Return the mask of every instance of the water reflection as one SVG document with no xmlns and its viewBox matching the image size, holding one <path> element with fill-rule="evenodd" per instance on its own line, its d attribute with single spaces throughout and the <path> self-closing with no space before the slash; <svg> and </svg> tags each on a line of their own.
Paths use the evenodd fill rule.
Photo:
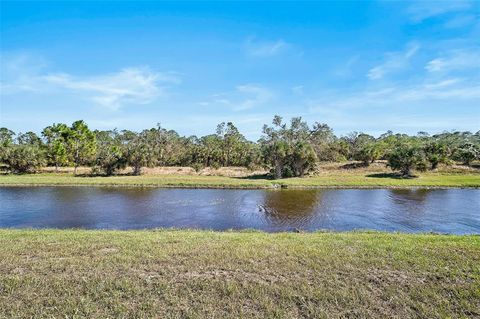
<svg viewBox="0 0 480 319">
<path fill-rule="evenodd" d="M 136 229 L 166 227 L 212 229 L 219 230 L 253 228 L 268 231 L 283 231 L 297 228 L 310 231 L 320 229 L 344 230 L 361 229 L 373 229 L 386 231 L 424 232 L 431 231 L 446 233 L 480 233 L 480 189 L 457 189 L 439 190 L 417 189 L 413 190 L 385 189 L 359 190 L 352 189 L 298 190 L 258 190 L 184 189 L 73 187 L 0 187 L 0 227 L 30 227 L 112 229 Z"/>
<path fill-rule="evenodd" d="M 431 190 L 427 189 L 390 189 L 390 198 L 397 202 L 411 202 L 417 204 L 422 204 L 427 198 L 430 193 L 431 195 Z M 436 192 L 441 192 L 445 190 L 436 190 Z"/>
<path fill-rule="evenodd" d="M 287 225 L 293 227 L 299 227 L 308 224 L 311 219 L 315 218 L 316 208 L 321 200 L 323 192 L 315 190 L 278 190 L 274 191 L 267 191 L 263 192 L 263 202 L 258 205 L 259 212 L 265 215 L 265 217 L 273 223 L 280 225 Z"/>
</svg>

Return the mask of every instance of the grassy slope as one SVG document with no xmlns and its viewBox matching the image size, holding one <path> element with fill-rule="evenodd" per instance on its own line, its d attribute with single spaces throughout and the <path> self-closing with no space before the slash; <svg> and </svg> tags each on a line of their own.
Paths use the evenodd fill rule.
<svg viewBox="0 0 480 319">
<path fill-rule="evenodd" d="M 389 317 L 480 317 L 480 236 L 416 235 L 377 233 L 282 233 L 276 234 L 254 233 L 179 231 L 122 231 L 0 230 L 0 317 L 157 317 L 161 318 L 190 317 L 225 318 L 252 317 Z"/>
<path fill-rule="evenodd" d="M 480 187 L 480 173 L 421 173 L 418 178 L 406 179 L 395 178 L 388 175 L 366 173 L 362 171 L 345 171 L 328 172 L 319 176 L 303 178 L 293 178 L 278 180 L 271 180 L 263 178 L 187 175 L 166 174 L 162 175 L 95 177 L 75 177 L 70 174 L 55 174 L 51 173 L 18 175 L 0 175 L 0 185 L 129 185 L 160 186 L 207 187 L 271 187 L 275 185 L 286 185 L 290 187 L 300 187 L 304 186 L 311 187 L 327 186 L 352 187 L 358 186 L 371 187 L 410 187 L 414 186 L 445 187 Z"/>
</svg>

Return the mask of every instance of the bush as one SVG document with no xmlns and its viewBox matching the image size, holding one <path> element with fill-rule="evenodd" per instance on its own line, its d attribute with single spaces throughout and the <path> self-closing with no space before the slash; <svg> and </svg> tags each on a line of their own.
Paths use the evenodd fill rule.
<svg viewBox="0 0 480 319">
<path fill-rule="evenodd" d="M 223 166 L 218 162 L 212 162 L 210 166 L 212 168 L 217 170 Z"/>
<path fill-rule="evenodd" d="M 364 145 L 359 149 L 354 158 L 356 160 L 360 161 L 366 166 L 368 166 L 376 160 L 378 160 L 382 155 L 382 149 L 380 143 L 371 142 Z"/>
<path fill-rule="evenodd" d="M 394 148 L 392 152 L 388 155 L 388 165 L 394 170 L 399 170 L 403 177 L 408 177 L 412 176 L 410 172 L 414 169 L 421 171 L 425 171 L 427 168 L 427 162 L 425 158 L 425 155 L 420 147 L 416 145 L 405 143 L 407 144 L 401 144 Z"/>
<path fill-rule="evenodd" d="M 105 173 L 108 176 L 113 175 L 114 172 L 120 169 L 124 169 L 127 164 L 127 160 L 122 151 L 120 147 L 116 146 L 107 147 L 101 148 L 97 156 L 96 163 Z"/>
<path fill-rule="evenodd" d="M 472 143 L 465 143 L 456 150 L 454 155 L 455 159 L 456 159 L 462 162 L 466 165 L 470 165 L 473 160 L 480 158 L 480 151 L 479 147 Z"/>
<path fill-rule="evenodd" d="M 190 166 L 194 169 L 196 173 L 198 173 L 205 167 L 201 164 L 199 163 L 195 163 Z"/>
<path fill-rule="evenodd" d="M 33 172 L 42 166 L 46 163 L 45 159 L 45 155 L 43 151 L 38 146 L 26 145 L 14 145 L 4 149 L 2 161 L 7 166 L 9 170 L 15 173 L 22 173 Z"/>
<path fill-rule="evenodd" d="M 448 158 L 448 148 L 446 144 L 442 143 L 434 142 L 429 142 L 431 143 L 427 143 L 424 147 L 424 151 L 426 156 L 426 158 L 430 164 L 430 169 L 435 170 L 441 162 L 446 164 L 450 163 L 449 159 Z"/>
</svg>

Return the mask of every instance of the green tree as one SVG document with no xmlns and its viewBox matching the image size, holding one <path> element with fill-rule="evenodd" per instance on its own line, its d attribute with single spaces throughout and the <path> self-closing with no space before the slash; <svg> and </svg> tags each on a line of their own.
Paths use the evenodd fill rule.
<svg viewBox="0 0 480 319">
<path fill-rule="evenodd" d="M 45 164 L 45 159 L 44 154 L 42 150 L 39 146 L 34 145 L 22 144 L 15 145 L 11 145 L 6 151 L 5 157 L 2 161 L 8 166 L 9 170 L 15 173 L 22 173 L 33 172 Z"/>
<path fill-rule="evenodd" d="M 245 138 L 239 131 L 233 123 L 231 122 L 226 123 L 222 122 L 217 127 L 217 135 L 220 139 L 221 157 L 221 161 L 223 166 L 237 165 L 238 166 L 244 165 L 244 158 L 242 158 L 247 147 L 247 142 Z"/>
<path fill-rule="evenodd" d="M 289 149 L 288 145 L 285 141 L 279 140 L 275 140 L 277 141 L 272 141 L 264 144 L 262 148 L 262 152 L 265 160 L 268 164 L 270 164 L 273 170 L 273 174 L 275 179 L 279 179 L 283 177 L 286 169 L 285 165 L 288 159 Z"/>
<path fill-rule="evenodd" d="M 365 157 L 369 155 L 373 155 L 372 152 L 365 152 L 368 151 L 374 151 L 374 148 L 370 145 L 375 143 L 376 139 L 372 136 L 364 133 L 352 132 L 342 138 L 346 143 L 348 147 L 347 160 L 358 160 L 363 162 L 368 165 L 371 161 L 369 159 L 365 160 Z"/>
<path fill-rule="evenodd" d="M 425 156 L 422 149 L 418 144 L 414 142 L 409 140 L 405 140 L 398 144 L 388 156 L 388 165 L 394 170 L 399 170 L 403 177 L 408 177 L 412 176 L 412 170 L 416 169 L 420 171 L 425 171 L 427 167 Z"/>
<path fill-rule="evenodd" d="M 316 163 L 317 159 L 312 143 L 313 137 L 317 132 L 317 124 L 312 131 L 308 126 L 300 117 L 292 118 L 289 128 L 282 122 L 282 118 L 278 115 L 272 120 L 273 128 L 264 124 L 263 131 L 264 134 L 260 140 L 265 161 L 272 169 L 275 178 L 287 177 L 291 175 L 296 176 L 303 176 Z"/>
<path fill-rule="evenodd" d="M 4 127 L 3 127 L 1 128 L 0 129 L 0 147 L 5 147 L 9 146 L 14 143 L 14 140 L 15 132 Z"/>
<path fill-rule="evenodd" d="M 427 161 L 430 163 L 430 169 L 433 170 L 437 169 L 438 165 L 441 163 L 448 163 L 449 161 L 448 157 L 449 153 L 448 146 L 444 143 L 433 140 L 427 140 L 427 141 L 424 147 L 424 151 L 426 156 Z"/>
<path fill-rule="evenodd" d="M 29 132 L 23 133 L 19 133 L 17 136 L 17 140 L 18 144 L 23 145 L 27 145 L 40 147 L 42 146 L 42 142 L 41 138 L 35 133 L 30 131 Z"/>
<path fill-rule="evenodd" d="M 365 166 L 368 166 L 376 160 L 377 160 L 382 157 L 384 149 L 383 147 L 383 143 L 371 141 L 363 144 L 356 153 L 355 155 L 355 159 L 361 161 L 362 161 Z"/>
<path fill-rule="evenodd" d="M 67 147 L 68 147 L 67 141 L 69 132 L 69 127 L 65 124 L 60 123 L 58 124 L 54 124 L 45 128 L 42 132 L 42 136 L 43 136 L 46 142 L 47 156 L 47 161 L 55 166 L 55 170 L 58 171 L 59 166 L 67 165 L 68 161 Z"/>
<path fill-rule="evenodd" d="M 292 167 L 294 176 L 303 177 L 306 172 L 311 169 L 313 165 L 317 159 L 313 146 L 306 141 L 299 141 L 293 145 L 292 154 Z"/>
<path fill-rule="evenodd" d="M 67 139 L 68 151 L 70 158 L 74 165 L 74 175 L 76 175 L 78 166 L 91 162 L 96 152 L 96 147 L 95 134 L 89 129 L 87 125 L 83 120 L 79 120 L 74 122 L 68 131 Z"/>
<path fill-rule="evenodd" d="M 12 131 L 4 127 L 0 128 L 0 163 L 4 163 L 7 160 L 8 156 L 8 152 L 9 148 L 13 145 L 15 133 Z"/>
<path fill-rule="evenodd" d="M 96 147 L 96 154 L 95 165 L 98 167 L 108 176 L 112 175 L 118 170 L 125 168 L 127 164 L 127 160 L 121 138 L 117 131 L 113 130 L 114 131 L 95 131 Z"/>
<path fill-rule="evenodd" d="M 221 141 L 217 134 L 212 134 L 210 135 L 204 136 L 200 138 L 200 144 L 198 149 L 199 153 L 199 158 L 201 158 L 204 166 L 209 167 L 217 167 L 221 166 L 222 160 L 222 156 Z"/>
<path fill-rule="evenodd" d="M 310 139 L 318 160 L 321 161 L 338 161 L 345 160 L 347 155 L 346 146 L 343 140 L 338 139 L 334 134 L 332 129 L 326 124 L 316 122 L 313 127 L 313 133 Z"/>
<path fill-rule="evenodd" d="M 156 165 L 157 161 L 155 154 L 153 143 L 150 142 L 151 135 L 149 130 L 145 130 L 139 134 L 129 131 L 124 131 L 123 135 L 126 142 L 126 150 L 127 148 L 126 156 L 128 164 L 132 166 L 134 175 L 140 175 L 141 173 L 142 167 L 150 167 Z"/>
<path fill-rule="evenodd" d="M 454 156 L 456 160 L 462 161 L 464 165 L 470 166 L 471 162 L 480 157 L 480 148 L 476 145 L 472 143 L 465 143 L 456 149 Z"/>
</svg>

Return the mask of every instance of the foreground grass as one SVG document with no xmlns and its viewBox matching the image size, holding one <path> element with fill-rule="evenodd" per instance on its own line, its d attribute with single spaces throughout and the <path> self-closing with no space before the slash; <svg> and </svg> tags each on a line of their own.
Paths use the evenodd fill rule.
<svg viewBox="0 0 480 319">
<path fill-rule="evenodd" d="M 146 317 L 170 318 L 181 317 L 229 318 L 248 317 L 268 318 L 325 317 L 373 317 L 392 318 L 425 317 L 480 317 L 480 236 L 417 235 L 376 233 L 287 233 L 269 234 L 253 232 L 157 231 L 0 230 L 0 317 L 69 317 Z"/>
<path fill-rule="evenodd" d="M 324 173 L 318 176 L 301 178 L 292 178 L 277 180 L 272 180 L 262 176 L 233 177 L 171 174 L 132 176 L 127 175 L 104 177 L 99 176 L 93 177 L 76 177 L 71 174 L 59 174 L 51 173 L 16 175 L 0 175 L 0 186 L 17 185 L 114 185 L 137 186 L 194 187 L 257 188 L 281 186 L 294 187 L 480 187 L 480 173 L 460 173 L 428 172 L 419 174 L 416 178 L 405 179 L 399 178 L 387 173 L 373 173 L 351 170 L 353 171 L 337 171 Z"/>
</svg>

